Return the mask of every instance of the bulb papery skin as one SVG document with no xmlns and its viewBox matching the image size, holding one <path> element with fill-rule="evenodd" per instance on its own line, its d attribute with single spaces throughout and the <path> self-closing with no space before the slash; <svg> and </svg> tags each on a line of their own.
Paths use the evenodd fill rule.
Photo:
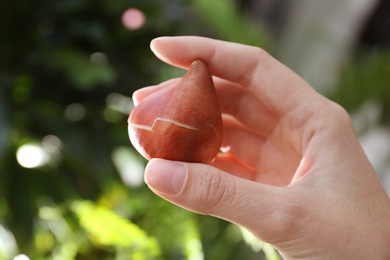
<svg viewBox="0 0 390 260">
<path fill-rule="evenodd" d="M 128 121 L 128 129 L 130 140 L 137 151 L 148 160 L 155 158 L 160 158 L 178 161 L 202 163 L 211 163 L 218 153 L 220 149 L 222 137 L 222 118 L 216 92 L 211 74 L 205 64 L 202 61 L 198 60 L 193 62 L 185 76 L 178 82 L 153 93 L 139 103 L 131 112 Z"/>
</svg>

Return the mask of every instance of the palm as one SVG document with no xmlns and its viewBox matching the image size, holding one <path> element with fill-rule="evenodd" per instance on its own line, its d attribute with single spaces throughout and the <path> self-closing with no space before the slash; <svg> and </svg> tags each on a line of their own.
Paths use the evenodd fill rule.
<svg viewBox="0 0 390 260">
<path fill-rule="evenodd" d="M 232 174 L 259 182 L 279 186 L 285 186 L 291 183 L 294 174 L 301 160 L 301 154 L 298 147 L 293 146 L 297 142 L 292 135 L 285 136 L 284 133 L 293 133 L 292 129 L 287 129 L 285 120 L 281 120 L 275 126 L 273 131 L 266 137 L 257 134 L 250 131 L 246 136 L 240 135 L 238 138 L 230 137 L 230 131 L 236 132 L 241 130 L 235 129 L 236 130 L 226 129 L 228 138 L 230 138 L 234 141 L 227 141 L 229 148 L 226 154 L 219 155 L 213 165 Z M 241 146 L 248 149 L 240 149 Z M 228 126 L 232 123 L 228 121 Z M 253 139 L 257 139 L 255 143 Z"/>
<path fill-rule="evenodd" d="M 308 130 L 302 127 L 307 119 L 314 116 L 308 109 L 303 106 L 299 106 L 285 114 L 279 115 L 263 104 L 263 102 L 247 88 L 223 80 L 215 79 L 216 87 L 219 98 L 221 109 L 224 114 L 224 135 L 222 146 L 230 149 L 224 154 L 220 154 L 213 164 L 216 167 L 237 176 L 263 183 L 278 186 L 285 186 L 290 184 L 302 158 L 303 152 L 303 147 L 302 143 L 304 132 Z"/>
<path fill-rule="evenodd" d="M 271 135 L 265 142 L 260 152 L 258 160 L 256 164 L 257 173 L 255 180 L 259 182 L 274 185 L 281 186 L 285 186 L 290 184 L 293 175 L 297 168 L 299 164 L 300 158 L 298 154 L 294 151 L 294 147 L 289 146 L 289 144 L 281 142 L 284 138 L 280 138 L 280 130 L 276 129 L 276 133 Z"/>
</svg>

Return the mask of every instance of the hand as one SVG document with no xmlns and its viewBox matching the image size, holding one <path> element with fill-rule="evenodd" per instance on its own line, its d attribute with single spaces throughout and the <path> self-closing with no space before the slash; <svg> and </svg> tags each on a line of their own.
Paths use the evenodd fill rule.
<svg viewBox="0 0 390 260">
<path fill-rule="evenodd" d="M 200 59 L 207 63 L 214 77 L 224 122 L 223 146 L 227 151 L 218 155 L 212 166 L 155 159 L 150 161 L 145 172 L 145 181 L 154 192 L 168 201 L 195 212 L 212 215 L 245 227 L 260 239 L 274 245 L 285 258 L 330 259 L 390 259 L 390 201 L 359 143 L 348 115 L 343 108 L 315 92 L 306 82 L 264 51 L 258 48 L 197 37 L 164 37 L 153 40 L 150 47 L 161 60 L 178 67 L 187 68 L 193 60 Z M 133 97 L 136 102 L 140 102 L 151 93 L 173 82 L 169 81 L 157 86 L 145 88 L 134 93 Z"/>
</svg>

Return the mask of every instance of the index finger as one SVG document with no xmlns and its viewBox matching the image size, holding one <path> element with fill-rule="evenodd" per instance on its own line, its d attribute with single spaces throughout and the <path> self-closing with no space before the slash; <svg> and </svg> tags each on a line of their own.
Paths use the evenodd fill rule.
<svg viewBox="0 0 390 260">
<path fill-rule="evenodd" d="M 151 48 L 158 58 L 168 63 L 179 67 L 186 68 L 196 59 L 200 59 L 207 63 L 212 74 L 216 76 L 241 85 L 253 92 L 263 105 L 278 115 L 282 115 L 292 110 L 306 101 L 312 102 L 316 95 L 314 90 L 301 78 L 265 51 L 259 48 L 235 43 L 231 43 L 207 38 L 192 36 L 180 36 L 178 37 L 162 37 L 155 39 L 151 42 Z"/>
</svg>

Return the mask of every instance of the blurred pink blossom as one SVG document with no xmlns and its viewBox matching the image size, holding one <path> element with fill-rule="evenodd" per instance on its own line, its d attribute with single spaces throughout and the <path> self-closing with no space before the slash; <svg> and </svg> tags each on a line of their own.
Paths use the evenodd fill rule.
<svg viewBox="0 0 390 260">
<path fill-rule="evenodd" d="M 143 12 L 138 9 L 134 8 L 130 8 L 126 10 L 125 10 L 122 16 L 122 22 L 124 26 L 125 27 L 130 30 L 135 30 L 140 28 L 145 24 L 146 18 Z"/>
</svg>

